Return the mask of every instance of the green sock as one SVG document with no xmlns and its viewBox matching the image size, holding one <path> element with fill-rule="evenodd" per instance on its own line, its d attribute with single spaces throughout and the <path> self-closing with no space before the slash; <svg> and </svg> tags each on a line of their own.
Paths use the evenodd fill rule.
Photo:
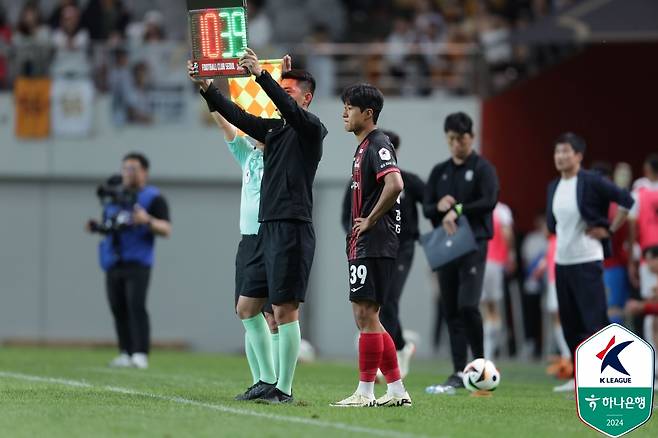
<svg viewBox="0 0 658 438">
<path fill-rule="evenodd" d="M 247 359 L 252 376 L 253 384 L 256 384 L 260 379 L 260 373 L 259 369 L 258 362 L 255 351 L 249 340 L 247 333 L 245 331 L 245 350 Z"/>
<path fill-rule="evenodd" d="M 274 372 L 274 368 L 272 350 L 272 338 L 266 321 L 261 312 L 254 317 L 242 320 L 242 322 L 246 330 L 249 342 L 253 349 L 257 359 L 258 367 L 261 381 L 271 384 L 276 382 L 276 377 Z"/>
<path fill-rule="evenodd" d="M 299 321 L 295 321 L 290 323 L 279 325 L 279 376 L 277 388 L 287 395 L 292 395 L 292 384 L 300 348 L 301 337 Z"/>
<path fill-rule="evenodd" d="M 275 371 L 276 377 L 277 375 L 278 378 L 280 369 L 279 356 L 279 333 L 278 332 L 272 334 L 273 355 L 273 359 Z"/>
</svg>

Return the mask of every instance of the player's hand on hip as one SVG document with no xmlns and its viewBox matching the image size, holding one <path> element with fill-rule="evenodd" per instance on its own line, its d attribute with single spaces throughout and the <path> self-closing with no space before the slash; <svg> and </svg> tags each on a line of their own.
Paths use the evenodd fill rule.
<svg viewBox="0 0 658 438">
<path fill-rule="evenodd" d="M 200 86 L 205 92 L 212 83 L 212 79 L 205 79 L 194 76 L 199 73 L 198 68 L 198 64 L 194 63 L 188 59 L 187 64 L 188 75 L 191 81 Z"/>
<path fill-rule="evenodd" d="M 258 78 L 262 73 L 262 69 L 259 63 L 258 57 L 252 49 L 246 47 L 245 53 L 240 59 L 238 64 L 245 69 Z"/>
<path fill-rule="evenodd" d="M 594 239 L 598 240 L 602 240 L 610 237 L 609 231 L 604 227 L 590 227 L 592 228 L 588 228 L 586 232 L 588 236 Z"/>
<path fill-rule="evenodd" d="M 450 211 L 443 217 L 442 225 L 447 234 L 451 236 L 457 232 L 458 227 L 456 221 L 458 217 L 456 211 Z"/>
<path fill-rule="evenodd" d="M 373 223 L 370 218 L 366 217 L 367 218 L 356 218 L 354 221 L 353 230 L 356 234 L 357 239 L 362 233 L 364 233 L 370 229 L 374 225 L 374 221 Z"/>
<path fill-rule="evenodd" d="M 438 202 L 437 207 L 438 211 L 444 213 L 451 209 L 456 203 L 456 200 L 450 195 L 446 195 Z"/>
</svg>

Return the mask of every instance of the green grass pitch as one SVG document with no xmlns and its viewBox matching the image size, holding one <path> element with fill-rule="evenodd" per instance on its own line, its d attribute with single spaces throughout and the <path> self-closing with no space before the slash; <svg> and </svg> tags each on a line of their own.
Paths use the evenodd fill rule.
<svg viewBox="0 0 658 438">
<path fill-rule="evenodd" d="M 426 395 L 423 388 L 445 378 L 449 371 L 447 362 L 415 362 L 406 383 L 414 403 L 409 409 L 383 408 L 348 409 L 332 408 L 327 404 L 352 394 L 357 382 L 356 363 L 322 362 L 299 365 L 294 390 L 297 403 L 291 406 L 269 406 L 248 402 L 235 402 L 232 397 L 249 386 L 249 374 L 245 358 L 234 356 L 156 351 L 152 356 L 150 370 L 113 370 L 105 366 L 115 353 L 108 350 L 75 350 L 20 348 L 0 348 L 0 437 L 260 437 L 339 437 L 348 436 L 379 437 L 547 437 L 588 437 L 603 436 L 587 428 L 577 417 L 573 396 L 551 393 L 551 387 L 558 382 L 546 376 L 542 365 L 513 362 L 499 362 L 503 382 L 492 398 L 473 398 L 463 391 L 453 396 Z M 658 437 L 658 421 L 654 415 L 650 421 L 628 436 L 634 437 Z M 377 385 L 377 396 L 383 394 L 384 386 Z"/>
</svg>

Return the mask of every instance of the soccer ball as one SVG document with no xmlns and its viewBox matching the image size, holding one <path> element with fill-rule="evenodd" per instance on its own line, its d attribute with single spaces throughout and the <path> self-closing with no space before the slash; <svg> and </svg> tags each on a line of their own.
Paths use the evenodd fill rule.
<svg viewBox="0 0 658 438">
<path fill-rule="evenodd" d="M 466 366 L 463 372 L 463 381 L 465 388 L 472 392 L 475 391 L 494 391 L 498 386 L 500 382 L 500 374 L 493 362 L 480 358 L 473 361 Z"/>
<path fill-rule="evenodd" d="M 316 358 L 316 354 L 315 349 L 312 344 L 306 340 L 302 338 L 300 345 L 300 349 L 299 353 L 298 360 L 303 363 L 309 363 L 314 362 Z"/>
</svg>

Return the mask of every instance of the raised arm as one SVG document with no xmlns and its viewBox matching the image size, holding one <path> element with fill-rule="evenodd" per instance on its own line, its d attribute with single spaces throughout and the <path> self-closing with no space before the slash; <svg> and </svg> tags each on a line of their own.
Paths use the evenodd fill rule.
<svg viewBox="0 0 658 438">
<path fill-rule="evenodd" d="M 278 122 L 272 119 L 265 119 L 251 115 L 227 98 L 213 85 L 212 80 L 204 80 L 193 77 L 194 71 L 192 63 L 188 60 L 188 73 L 192 81 L 196 83 L 200 88 L 201 94 L 208 103 L 209 107 L 213 108 L 223 116 L 229 123 L 245 132 L 253 138 L 264 143 L 266 135 L 269 129 L 273 128 Z"/>
<path fill-rule="evenodd" d="M 271 76 L 269 73 L 261 68 L 256 55 L 251 49 L 247 48 L 245 54 L 241 60 L 240 65 L 248 69 L 256 77 L 256 81 L 270 98 L 285 120 L 289 124 L 297 131 L 299 135 L 311 140 L 318 140 L 324 137 L 327 132 L 318 117 L 302 108 Z"/>
<path fill-rule="evenodd" d="M 236 138 L 237 134 L 237 129 L 231 124 L 222 116 L 217 112 L 211 112 L 211 116 L 216 124 L 224 134 L 224 137 L 227 142 L 232 142 Z"/>
</svg>

